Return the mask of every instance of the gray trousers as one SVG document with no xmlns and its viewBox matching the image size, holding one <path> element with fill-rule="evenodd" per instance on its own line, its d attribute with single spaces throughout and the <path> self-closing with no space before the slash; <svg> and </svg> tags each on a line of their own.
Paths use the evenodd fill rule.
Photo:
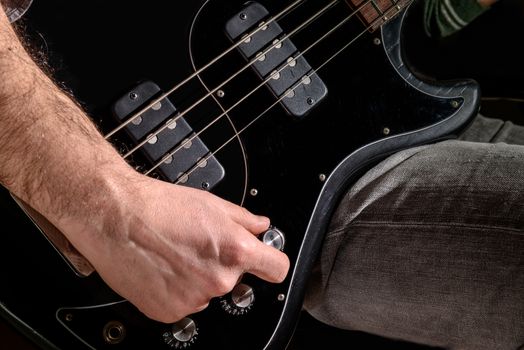
<svg viewBox="0 0 524 350">
<path fill-rule="evenodd" d="M 393 155 L 369 171 L 346 193 L 333 217 L 307 291 L 304 306 L 306 311 L 319 321 L 338 328 L 362 331 L 390 338 L 456 350 L 511 350 L 524 349 L 524 145 L 524 127 L 479 115 L 473 124 L 459 139 L 410 149 Z"/>
</svg>

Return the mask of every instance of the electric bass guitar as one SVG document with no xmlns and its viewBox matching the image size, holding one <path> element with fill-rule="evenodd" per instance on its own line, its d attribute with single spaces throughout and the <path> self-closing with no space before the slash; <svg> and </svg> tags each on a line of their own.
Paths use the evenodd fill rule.
<svg viewBox="0 0 524 350">
<path fill-rule="evenodd" d="M 284 349 L 289 345 L 301 310 L 307 279 L 318 254 L 329 219 L 344 191 L 364 172 L 390 154 L 406 148 L 454 137 L 469 124 L 479 108 L 479 86 L 473 80 L 436 81 L 416 72 L 409 63 L 409 51 L 425 48 L 404 45 L 406 29 L 419 3 L 406 0 L 209 0 L 171 1 L 35 0 L 21 22 L 33 47 L 47 57 L 55 78 L 71 91 L 127 160 L 143 173 L 179 185 L 195 187 L 213 193 L 270 218 L 273 226 L 260 237 L 264 242 L 284 251 L 290 258 L 291 270 L 283 283 L 273 285 L 247 274 L 229 294 L 211 301 L 208 308 L 170 325 L 150 320 L 111 290 L 92 268 L 50 223 L 4 189 L 0 192 L 2 235 L 0 305 L 1 314 L 41 347 L 57 349 L 250 349 Z"/>
</svg>

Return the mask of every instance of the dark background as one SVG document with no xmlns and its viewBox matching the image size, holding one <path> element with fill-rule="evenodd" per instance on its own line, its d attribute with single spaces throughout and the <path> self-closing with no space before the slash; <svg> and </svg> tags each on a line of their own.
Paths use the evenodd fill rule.
<svg viewBox="0 0 524 350">
<path fill-rule="evenodd" d="M 409 59 L 412 66 L 418 73 L 432 79 L 472 78 L 479 82 L 482 92 L 481 113 L 486 116 L 508 120 L 524 125 L 524 77 L 522 45 L 524 35 L 524 2 L 517 0 L 502 0 L 463 30 L 445 39 L 435 39 L 428 42 L 423 36 L 422 28 L 412 28 L 407 35 L 407 46 L 409 50 Z M 420 345 L 385 339 L 362 332 L 341 330 L 329 327 L 318 322 L 303 312 L 289 350 L 318 348 L 339 349 L 414 350 L 430 349 Z M 0 344 L 2 349 L 36 350 L 39 349 L 22 336 L 8 323 L 0 319 Z"/>
</svg>

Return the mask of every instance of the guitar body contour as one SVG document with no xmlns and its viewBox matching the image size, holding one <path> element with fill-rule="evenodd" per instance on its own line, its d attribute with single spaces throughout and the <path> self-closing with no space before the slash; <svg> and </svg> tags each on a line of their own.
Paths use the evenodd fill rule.
<svg viewBox="0 0 524 350">
<path fill-rule="evenodd" d="M 307 278 L 320 248 L 330 216 L 343 192 L 367 169 L 394 152 L 410 147 L 452 137 L 462 130 L 476 114 L 479 103 L 479 90 L 475 81 L 463 80 L 445 82 L 423 81 L 406 64 L 402 34 L 413 5 L 408 6 L 376 31 L 367 31 L 363 22 L 356 17 L 313 48 L 303 51 L 353 10 L 341 1 L 290 39 L 313 69 L 319 78 L 320 98 L 298 106 L 307 113 L 292 115 L 267 86 L 255 89 L 262 81 L 251 67 L 236 76 L 236 72 L 248 62 L 236 48 L 168 97 L 179 113 L 203 96 L 211 95 L 183 117 L 195 132 L 210 124 L 216 116 L 224 116 L 198 137 L 213 154 L 223 172 L 210 191 L 267 217 L 285 236 L 285 248 L 292 265 L 288 276 L 282 284 L 270 284 L 247 275 L 242 282 L 252 288 L 255 300 L 246 308 L 230 308 L 227 296 L 212 301 L 207 309 L 190 317 L 198 333 L 187 342 L 172 339 L 173 326 L 149 320 L 108 288 L 96 273 L 80 278 L 4 188 L 0 194 L 1 214 L 4 228 L 12 228 L 2 235 L 0 303 L 2 314 L 42 347 L 65 349 L 284 349 L 291 339 L 301 308 Z M 56 78 L 72 91 L 103 131 L 109 132 L 120 124 L 113 114 L 114 104 L 142 82 L 151 81 L 164 92 L 182 81 L 233 45 L 232 34 L 227 32 L 226 24 L 252 3 L 235 0 L 153 1 L 80 1 L 46 0 L 35 1 L 24 19 L 30 41 L 48 57 Z M 329 1 L 305 1 L 277 21 L 284 33 L 290 33 Z M 260 4 L 274 17 L 289 3 L 276 0 L 260 0 Z M 123 131 L 112 139 L 121 146 L 132 141 Z M 232 81 L 215 92 L 214 88 L 233 76 Z M 341 51 L 353 38 L 357 39 Z"/>
</svg>

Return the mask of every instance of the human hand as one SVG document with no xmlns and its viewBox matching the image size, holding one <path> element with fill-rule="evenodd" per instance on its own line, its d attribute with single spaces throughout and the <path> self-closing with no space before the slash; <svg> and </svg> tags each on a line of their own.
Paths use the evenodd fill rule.
<svg viewBox="0 0 524 350">
<path fill-rule="evenodd" d="M 223 295 L 231 291 L 244 273 L 251 273 L 270 282 L 283 282 L 289 268 L 289 260 L 285 254 L 261 242 L 256 236 L 268 228 L 270 219 L 252 214 L 245 209 L 205 191 L 171 184 L 137 174 L 125 180 L 125 189 L 115 191 L 116 195 L 97 202 L 102 204 L 101 216 L 81 225 L 76 221 L 62 220 L 62 230 L 82 254 L 89 260 L 106 283 L 150 318 L 167 323 L 176 321 L 189 314 L 203 310 L 212 298 Z"/>
</svg>

